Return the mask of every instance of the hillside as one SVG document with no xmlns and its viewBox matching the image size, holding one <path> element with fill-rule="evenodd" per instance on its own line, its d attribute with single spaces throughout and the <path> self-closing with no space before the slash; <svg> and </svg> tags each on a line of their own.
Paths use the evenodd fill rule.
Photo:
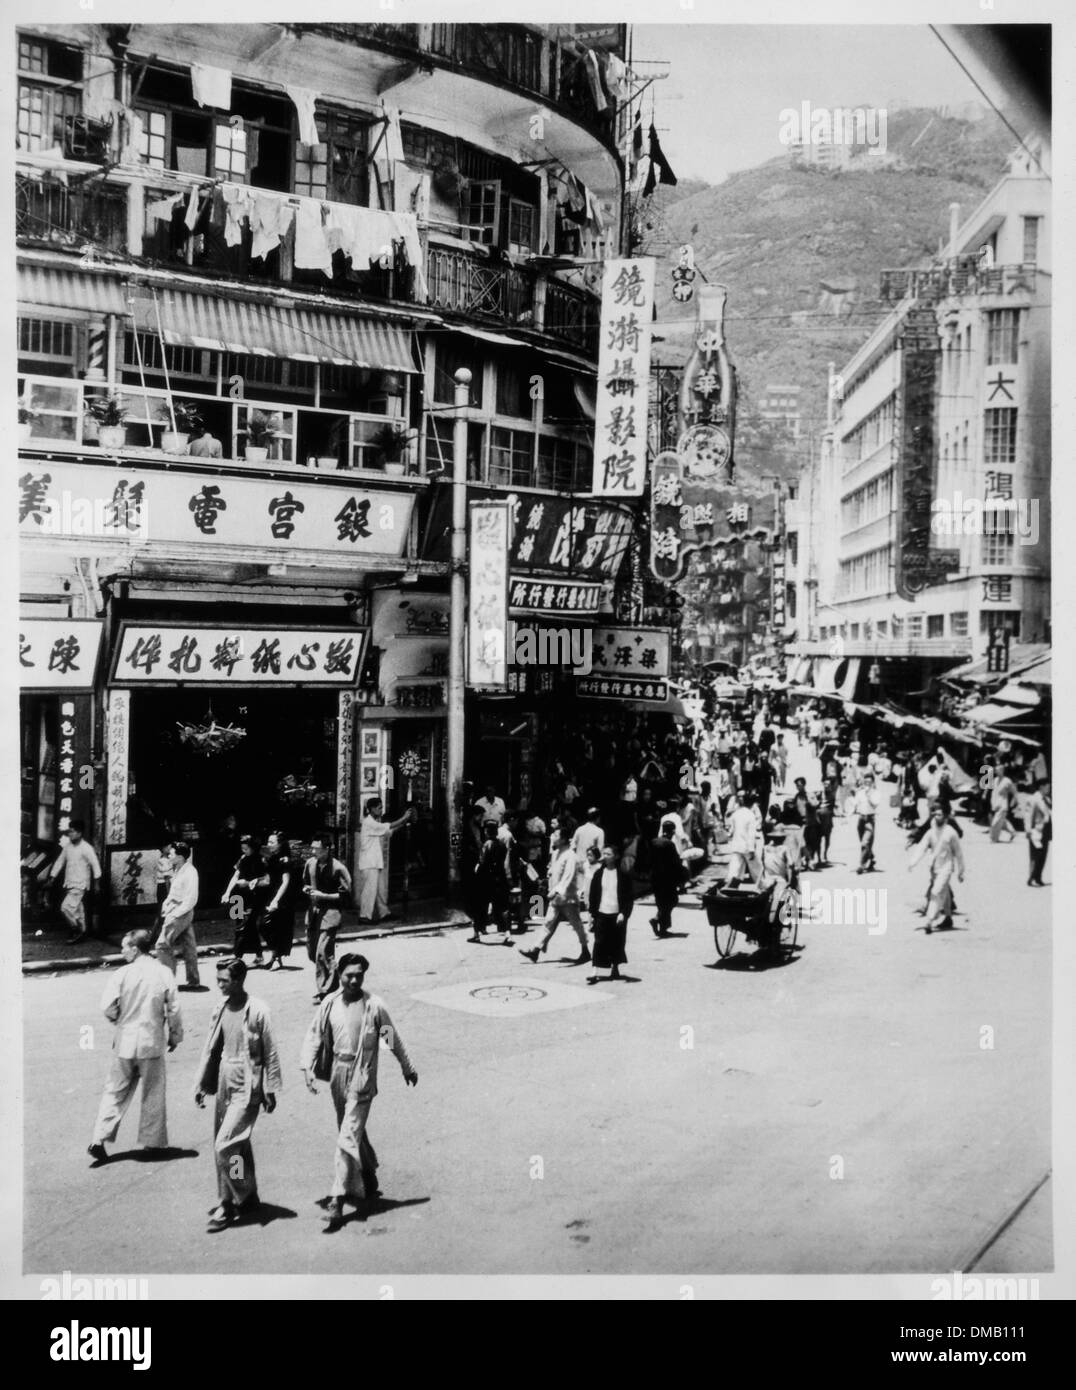
<svg viewBox="0 0 1076 1390">
<path fill-rule="evenodd" d="M 845 171 L 832 173 L 794 166 L 786 156 L 731 176 L 719 186 L 691 184 L 658 191 L 661 202 L 644 221 L 642 252 L 659 255 L 658 283 L 655 362 L 681 365 L 689 354 L 694 305 L 673 302 L 671 272 L 677 246 L 689 241 L 704 277 L 729 286 L 726 326 L 729 350 L 740 376 L 739 465 L 790 475 L 795 469 L 794 451 L 757 417 L 755 403 L 770 383 L 797 385 L 803 390 L 801 451 L 824 424 L 828 361 L 840 367 L 887 312 L 877 297 L 880 270 L 913 264 L 933 255 L 949 227 L 949 203 L 959 203 L 962 218 L 968 215 L 1003 174 L 1014 140 L 997 119 L 968 120 L 916 108 L 890 112 L 885 167 L 873 167 L 861 153 Z"/>
</svg>

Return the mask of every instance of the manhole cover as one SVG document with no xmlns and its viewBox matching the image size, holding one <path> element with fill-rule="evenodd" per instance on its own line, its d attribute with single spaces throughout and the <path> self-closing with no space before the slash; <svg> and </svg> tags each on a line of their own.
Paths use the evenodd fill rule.
<svg viewBox="0 0 1076 1390">
<path fill-rule="evenodd" d="M 470 991 L 471 997 L 482 1000 L 511 1001 L 535 1001 L 546 997 L 546 991 L 530 986 L 506 985 L 495 985 L 477 988 Z"/>
</svg>

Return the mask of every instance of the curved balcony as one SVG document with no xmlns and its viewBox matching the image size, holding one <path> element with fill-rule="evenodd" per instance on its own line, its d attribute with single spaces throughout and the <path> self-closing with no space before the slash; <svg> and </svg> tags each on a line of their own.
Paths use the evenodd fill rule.
<svg viewBox="0 0 1076 1390">
<path fill-rule="evenodd" d="M 615 103 L 605 95 L 606 106 L 601 110 L 587 72 L 584 49 L 574 51 L 569 45 L 535 27 L 518 24 L 365 24 L 328 23 L 285 26 L 293 30 L 318 33 L 327 37 L 389 51 L 431 67 L 468 75 L 496 84 L 550 108 L 583 127 L 608 150 L 615 153 Z"/>
</svg>

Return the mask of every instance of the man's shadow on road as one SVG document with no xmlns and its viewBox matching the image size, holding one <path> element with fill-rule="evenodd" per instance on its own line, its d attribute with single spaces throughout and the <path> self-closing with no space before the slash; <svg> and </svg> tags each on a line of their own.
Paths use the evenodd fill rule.
<svg viewBox="0 0 1076 1390">
<path fill-rule="evenodd" d="M 114 1152 L 108 1155 L 105 1160 L 92 1163 L 91 1168 L 107 1167 L 119 1162 L 130 1161 L 141 1163 L 149 1163 L 168 1162 L 185 1158 L 195 1158 L 199 1156 L 198 1150 L 171 1147 L 156 1149 L 136 1149 Z"/>
<path fill-rule="evenodd" d="M 786 967 L 798 963 L 799 955 L 805 948 L 802 944 L 783 951 L 780 955 L 760 950 L 749 953 L 741 952 L 729 957 L 724 957 L 703 967 L 708 969 L 738 972 L 757 972 Z"/>
<path fill-rule="evenodd" d="M 292 1219 L 298 1216 L 297 1211 L 261 1201 L 256 1211 L 243 1218 L 239 1224 L 243 1226 L 255 1226 L 264 1227 L 279 1219 Z"/>
<path fill-rule="evenodd" d="M 431 1201 L 430 1197 L 399 1200 L 380 1197 L 368 1200 L 364 1200 L 354 1208 L 348 1211 L 338 1220 L 328 1222 L 323 1229 L 323 1234 L 333 1234 L 350 1224 L 364 1225 L 371 1217 L 382 1215 L 397 1209 L 427 1204 Z"/>
</svg>

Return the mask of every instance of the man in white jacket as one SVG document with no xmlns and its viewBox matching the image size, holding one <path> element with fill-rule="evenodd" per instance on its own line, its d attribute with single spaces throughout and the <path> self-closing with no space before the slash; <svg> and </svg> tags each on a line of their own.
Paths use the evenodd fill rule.
<svg viewBox="0 0 1076 1390">
<path fill-rule="evenodd" d="M 161 908 L 162 925 L 156 948 L 157 959 L 175 975 L 177 971 L 176 957 L 180 956 L 184 961 L 186 974 L 186 989 L 200 990 L 197 948 L 194 934 L 193 917 L 199 894 L 199 877 L 191 861 L 191 850 L 187 843 L 178 840 L 173 846 L 173 860 L 175 867 L 169 891 Z"/>
<path fill-rule="evenodd" d="M 575 931 L 580 944 L 580 956 L 572 963 L 578 965 L 589 962 L 591 957 L 579 908 L 579 882 L 582 872 L 568 832 L 563 826 L 558 826 L 554 836 L 554 858 L 549 870 L 548 881 L 550 900 L 544 923 L 544 934 L 537 947 L 519 952 L 534 963 L 538 961 L 539 955 L 547 952 L 548 945 L 559 924 L 567 920 Z"/>
<path fill-rule="evenodd" d="M 150 956 L 150 933 L 139 929 L 124 936 L 121 950 L 127 963 L 110 977 L 100 1003 L 107 1019 L 116 1025 L 113 1058 L 88 1152 L 97 1165 L 107 1159 L 105 1144 L 113 1142 L 140 1080 L 142 1084 L 139 1142 L 148 1152 L 168 1148 L 165 1095 L 165 1053 L 173 1051 L 184 1035 L 174 975 Z"/>
</svg>

